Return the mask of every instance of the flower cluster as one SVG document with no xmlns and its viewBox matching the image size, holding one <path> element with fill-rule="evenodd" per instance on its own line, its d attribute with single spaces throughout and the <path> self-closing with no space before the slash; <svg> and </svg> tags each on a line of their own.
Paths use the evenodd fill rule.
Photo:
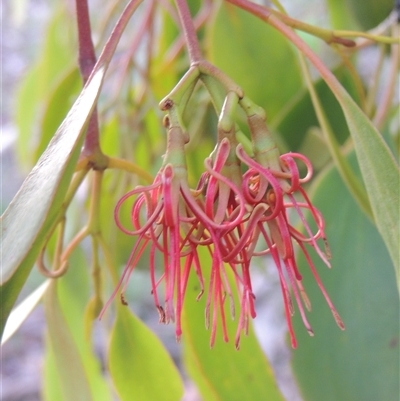
<svg viewBox="0 0 400 401">
<path fill-rule="evenodd" d="M 268 131 L 263 114 L 245 98 L 239 102 L 246 113 L 253 146 L 253 155 L 249 156 L 235 137 L 235 124 L 226 118 L 218 127 L 218 142 L 212 155 L 204 161 L 205 170 L 195 190 L 189 187 L 185 155 L 185 145 L 188 139 L 175 116 L 174 106 L 170 104 L 167 122 L 167 149 L 162 166 L 152 185 L 136 188 L 122 197 L 116 206 L 115 217 L 118 227 L 127 234 L 138 238 L 114 295 L 121 290 L 121 301 L 125 303 L 123 294 L 130 276 L 146 247 L 150 247 L 150 273 L 153 298 L 162 323 L 175 322 L 177 340 L 182 336 L 181 315 L 189 275 L 192 268 L 197 276 L 201 287 L 197 300 L 205 293 L 206 299 L 205 309 L 206 327 L 211 327 L 210 345 L 213 346 L 216 339 L 218 316 L 221 320 L 223 340 L 228 341 L 225 311 L 227 298 L 230 305 L 230 314 L 235 317 L 235 291 L 238 297 L 240 309 L 235 344 L 239 349 L 241 332 L 247 333 L 249 320 L 256 316 L 251 278 L 250 264 L 253 257 L 270 254 L 278 271 L 292 346 L 297 347 L 291 321 L 295 309 L 293 297 L 308 333 L 314 334 L 304 311 L 311 308 L 295 258 L 295 244 L 302 251 L 339 327 L 345 328 L 322 284 L 307 248 L 312 247 L 329 268 L 329 251 L 324 231 L 324 221 L 322 215 L 312 204 L 302 186 L 312 178 L 312 166 L 306 157 L 296 152 L 280 155 Z M 133 200 L 131 211 L 132 231 L 123 227 L 119 217 L 120 207 L 128 200 Z M 212 261 L 211 266 L 202 266 L 198 252 L 201 247 L 205 247 L 209 253 Z M 164 267 L 160 273 L 156 268 L 156 253 L 161 253 Z M 294 214 L 304 228 L 298 230 L 291 222 Z M 307 170 L 304 177 L 300 176 L 297 162 L 301 162 Z M 162 283 L 164 287 L 164 299 L 160 301 L 159 288 Z M 306 218 L 307 213 L 313 220 L 314 233 Z M 320 249 L 319 242 L 325 243 L 325 250 Z M 260 251 L 260 243 L 265 244 Z"/>
</svg>

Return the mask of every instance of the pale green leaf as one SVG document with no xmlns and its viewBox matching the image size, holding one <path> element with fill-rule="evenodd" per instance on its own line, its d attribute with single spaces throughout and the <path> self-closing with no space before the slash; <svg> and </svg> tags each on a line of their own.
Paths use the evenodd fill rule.
<svg viewBox="0 0 400 401">
<path fill-rule="evenodd" d="M 5 322 L 19 292 L 29 273 L 49 230 L 56 221 L 62 209 L 62 204 L 79 155 L 84 136 L 85 128 L 100 92 L 105 73 L 121 36 L 131 16 L 140 2 L 132 0 L 128 3 L 108 41 L 84 88 L 47 148 L 2 216 L 2 234 L 0 247 L 2 264 L 1 279 L 1 292 L 2 306 L 0 322 L 2 333 Z"/>
<path fill-rule="evenodd" d="M 43 401 L 68 401 L 64 396 L 58 373 L 56 367 L 56 361 L 54 353 L 50 345 L 48 332 L 44 341 L 45 348 L 45 357 L 43 362 L 42 387 L 41 392 Z"/>
<path fill-rule="evenodd" d="M 303 284 L 312 304 L 312 310 L 308 317 L 315 333 L 315 337 L 310 337 L 304 327 L 298 314 L 295 315 L 294 324 L 299 347 L 293 351 L 293 368 L 305 400 L 310 401 L 360 401 L 397 400 L 399 395 L 399 305 L 392 263 L 382 240 L 374 226 L 358 208 L 336 171 L 331 170 L 322 180 L 316 188 L 313 203 L 320 209 L 326 220 L 326 232 L 332 253 L 332 270 L 328 269 L 320 260 L 315 259 L 316 267 L 324 285 L 343 320 L 346 327 L 345 331 L 341 331 L 336 325 L 332 315 L 304 259 L 300 258 L 298 266 L 303 278 Z"/>
<path fill-rule="evenodd" d="M 57 292 L 57 281 L 52 281 L 51 285 L 44 299 L 45 313 L 49 337 L 49 343 L 52 349 L 55 363 L 55 367 L 63 396 L 65 400 L 86 401 L 94 400 L 91 393 L 89 383 L 86 375 L 83 362 L 64 317 L 59 302 Z"/>
<path fill-rule="evenodd" d="M 236 82 L 253 101 L 265 109 L 269 119 L 273 118 L 286 104 L 299 89 L 302 85 L 300 74 L 295 55 L 290 46 L 279 33 L 248 13 L 223 2 L 217 14 L 211 30 L 208 33 L 208 59 L 220 68 Z M 276 66 L 285 66 L 282 69 Z"/>
<path fill-rule="evenodd" d="M 109 369 L 112 379 L 121 401 L 139 400 L 144 401 L 180 401 L 183 394 L 183 384 L 178 371 L 170 356 L 159 340 L 149 328 L 130 312 L 128 308 L 118 306 L 117 318 L 112 333 L 109 354 Z"/>
<path fill-rule="evenodd" d="M 45 239 L 47 232 L 54 223 L 58 215 L 79 155 L 84 133 L 84 129 L 99 93 L 104 75 L 105 69 L 99 68 L 81 94 L 70 111 L 35 167 L 28 176 L 17 194 L 1 217 L 2 231 L 0 255 L 2 261 L 1 282 L 2 310 L 1 319 L 3 328 L 6 319 L 22 286 L 25 281 Z"/>
<path fill-rule="evenodd" d="M 70 178 L 79 152 L 85 125 L 95 104 L 101 85 L 105 70 L 101 68 L 82 92 L 46 150 L 35 167 L 25 180 L 21 188 L 2 216 L 3 233 L 2 240 L 2 284 L 8 281 L 21 263 L 27 258 L 42 228 L 49 220 L 53 221 L 58 212 Z M 57 193 L 58 188 L 63 186 L 62 193 Z"/>
<path fill-rule="evenodd" d="M 341 88 L 340 94 L 338 98 L 346 118 L 353 139 L 358 161 L 369 198 L 374 216 L 376 225 L 387 247 L 395 269 L 397 277 L 398 286 L 400 286 L 400 266 L 399 249 L 400 237 L 399 233 L 400 229 L 400 200 L 399 193 L 400 173 L 399 166 L 381 135 L 366 116 L 354 102 L 348 94 Z"/>
<path fill-rule="evenodd" d="M 44 33 L 43 46 L 40 50 L 38 60 L 22 80 L 19 88 L 15 111 L 15 119 L 19 132 L 17 143 L 17 148 L 20 161 L 23 166 L 30 166 L 37 161 L 38 155 L 31 149 L 42 139 L 42 133 L 38 126 L 40 119 L 41 107 L 43 101 L 52 89 L 54 84 L 66 68 L 66 66 L 70 66 L 75 54 L 72 44 L 71 38 L 75 32 L 75 28 L 69 12 L 65 6 L 58 4 L 57 7 Z M 51 135 L 56 131 L 54 130 Z"/>
<path fill-rule="evenodd" d="M 211 401 L 228 401 L 261 400 L 281 401 L 284 399 L 277 387 L 272 369 L 257 340 L 251 326 L 248 336 L 243 335 L 240 344 L 240 350 L 236 351 L 234 343 L 236 330 L 238 322 L 238 315 L 235 320 L 230 320 L 229 302 L 225 302 L 226 306 L 227 327 L 231 342 L 225 343 L 222 338 L 220 320 L 214 347 L 210 350 L 210 331 L 205 330 L 205 311 L 206 293 L 197 303 L 195 300 L 200 290 L 196 275 L 192 272 L 189 279 L 184 307 L 184 313 L 182 318 L 184 353 L 184 360 L 186 369 L 199 388 L 204 400 Z M 212 266 L 207 254 L 201 254 L 202 266 Z M 236 298 L 236 314 L 239 314 L 240 306 Z M 203 272 L 207 278 L 207 268 Z M 232 280 L 232 289 L 236 284 Z"/>
<path fill-rule="evenodd" d="M 85 376 L 90 388 L 92 396 L 95 401 L 110 401 L 112 398 L 109 385 L 102 373 L 101 364 L 90 345 L 90 338 L 85 331 L 85 310 L 91 296 L 92 284 L 89 280 L 92 278 L 91 271 L 87 265 L 87 260 L 82 250 L 79 248 L 70 256 L 70 266 L 68 272 L 63 277 L 58 280 L 58 298 L 59 304 L 75 346 L 81 358 Z M 98 320 L 98 316 L 91 316 L 96 320 L 86 323 L 94 325 Z M 94 330 L 93 339 L 99 331 Z"/>
<path fill-rule="evenodd" d="M 333 29 L 359 29 L 358 25 L 354 19 L 354 17 L 350 11 L 347 0 L 328 0 L 326 1 L 329 13 L 330 21 Z"/>
<path fill-rule="evenodd" d="M 47 380 L 55 382 L 56 386 L 52 383 L 43 382 L 43 392 L 47 400 L 54 400 L 67 401 L 80 398 L 75 393 L 82 387 L 85 395 L 96 401 L 108 401 L 112 399 L 110 388 L 102 372 L 100 361 L 96 357 L 90 344 L 89 338 L 84 336 L 84 310 L 89 298 L 89 277 L 90 271 L 87 267 L 84 254 L 79 249 L 71 255 L 69 271 L 63 277 L 57 280 L 57 291 L 53 288 L 49 298 L 45 298 L 45 309 L 48 328 L 48 335 L 46 341 L 46 348 L 45 373 Z M 79 371 L 79 378 L 74 372 L 70 372 L 69 368 Z M 55 395 L 61 392 L 63 397 Z"/>
<path fill-rule="evenodd" d="M 75 99 L 79 93 L 82 83 L 78 69 L 74 67 L 66 70 L 51 89 L 47 97 L 43 103 L 44 109 L 43 116 L 40 123 L 40 139 L 35 149 L 34 156 L 34 160 L 36 161 L 44 151 L 58 127 L 67 114 Z"/>
<path fill-rule="evenodd" d="M 6 324 L 4 328 L 4 332 L 1 341 L 2 346 L 18 329 L 21 325 L 27 318 L 41 300 L 48 287 L 50 283 L 50 280 L 46 280 L 35 290 L 28 296 L 16 307 L 11 312 Z"/>
</svg>

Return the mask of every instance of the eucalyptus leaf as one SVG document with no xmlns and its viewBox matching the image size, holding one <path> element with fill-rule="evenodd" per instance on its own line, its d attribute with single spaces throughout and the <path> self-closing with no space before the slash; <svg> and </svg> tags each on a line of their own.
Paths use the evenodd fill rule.
<svg viewBox="0 0 400 401">
<path fill-rule="evenodd" d="M 302 86 L 300 72 L 294 52 L 286 40 L 276 31 L 246 12 L 223 2 L 218 11 L 211 29 L 208 33 L 208 59 L 220 68 L 241 86 L 247 96 L 266 110 L 269 119 L 273 118 Z M 285 66 L 282 69 L 276 66 Z"/>
<path fill-rule="evenodd" d="M 65 400 L 88 401 L 94 400 L 90 390 L 90 386 L 85 371 L 82 359 L 71 334 L 70 329 L 67 324 L 63 315 L 59 302 L 57 292 L 57 281 L 52 281 L 51 286 L 44 299 L 45 313 L 49 337 L 49 342 L 53 353 L 56 370 L 62 393 Z"/>
<path fill-rule="evenodd" d="M 3 345 L 6 341 L 12 337 L 12 336 L 29 316 L 30 314 L 41 300 L 47 289 L 50 283 L 50 280 L 47 280 L 44 282 L 21 302 L 16 308 L 12 310 L 5 326 L 3 336 L 1 340 L 1 345 Z"/>
<path fill-rule="evenodd" d="M 44 111 L 40 126 L 40 140 L 36 147 L 34 154 L 34 159 L 37 160 L 44 151 L 58 127 L 65 117 L 73 103 L 73 101 L 79 93 L 81 86 L 81 78 L 78 70 L 75 66 L 67 69 L 57 81 L 48 96 L 44 103 Z"/>
<path fill-rule="evenodd" d="M 21 162 L 25 167 L 30 166 L 37 161 L 39 156 L 36 152 L 32 152 L 32 148 L 40 141 L 43 133 L 38 126 L 42 105 L 47 95 L 59 78 L 71 63 L 75 56 L 74 48 L 72 44 L 76 39 L 71 40 L 74 35 L 75 27 L 67 7 L 63 5 L 58 4 L 50 21 L 44 32 L 43 44 L 37 61 L 21 81 L 18 93 L 18 100 L 16 104 L 16 116 L 15 120 L 19 131 L 17 147 L 19 158 Z M 54 135 L 55 130 L 49 134 Z M 62 117 L 63 118 L 68 110 L 68 108 Z"/>
<path fill-rule="evenodd" d="M 358 161 L 369 197 L 375 220 L 376 225 L 387 247 L 393 263 L 397 278 L 398 287 L 400 288 L 400 260 L 399 256 L 400 230 L 400 200 L 399 193 L 400 173 L 399 166 L 385 141 L 382 136 L 367 117 L 355 103 L 342 87 L 338 98 L 346 118 L 353 139 Z"/>
<path fill-rule="evenodd" d="M 400 200 L 398 194 L 398 184 L 400 180 L 400 173 L 399 166 L 382 136 L 331 72 L 326 67 L 314 52 L 295 33 L 279 20 L 271 16 L 268 21 L 296 45 L 301 52 L 311 61 L 332 91 L 339 103 L 345 116 L 353 141 L 362 175 L 368 194 L 376 225 L 389 251 L 396 272 L 398 285 L 400 288 L 400 258 L 398 257 L 399 231 Z"/>
<path fill-rule="evenodd" d="M 112 332 L 109 353 L 109 370 L 114 384 L 121 401 L 139 400 L 144 401 L 180 401 L 183 394 L 183 384 L 179 373 L 170 356 L 160 341 L 151 330 L 125 307 L 118 305 L 117 318 Z"/>
<path fill-rule="evenodd" d="M 46 334 L 44 343 L 45 347 L 45 355 L 43 363 L 42 391 L 41 392 L 43 401 L 68 401 L 65 397 L 62 388 L 59 377 L 56 367 L 56 361 L 54 353 L 50 345 L 50 341 L 48 333 Z"/>
<path fill-rule="evenodd" d="M 294 324 L 298 341 L 298 348 L 293 351 L 293 368 L 305 400 L 310 401 L 369 401 L 398 399 L 399 393 L 399 306 L 394 273 L 391 261 L 384 244 L 375 227 L 359 209 L 341 180 L 336 170 L 331 169 L 316 186 L 312 201 L 321 211 L 326 221 L 326 233 L 332 253 L 332 270 L 327 269 L 318 259 L 314 261 L 325 287 L 342 318 L 346 327 L 343 332 L 338 329 L 333 318 L 304 258 L 300 258 L 298 266 L 303 276 L 303 283 L 312 304 L 312 311 L 308 317 L 316 336 L 310 337 L 307 333 L 299 316 L 295 315 Z"/>
<path fill-rule="evenodd" d="M 47 232 L 54 223 L 58 215 L 78 158 L 83 140 L 84 130 L 99 93 L 105 72 L 105 68 L 99 68 L 85 87 L 35 167 L 25 180 L 20 189 L 4 213 L 1 218 L 2 228 L 0 255 L 2 262 L 1 282 L 2 310 L 1 318 L 2 328 L 20 290 L 25 281 L 46 237 Z"/>
<path fill-rule="evenodd" d="M 191 271 L 187 288 L 182 321 L 183 328 L 184 360 L 186 369 L 199 388 L 204 400 L 211 401 L 226 401 L 263 400 L 280 401 L 284 399 L 277 386 L 272 369 L 257 340 L 251 326 L 248 336 L 242 336 L 239 351 L 235 350 L 234 341 L 238 316 L 234 321 L 230 320 L 229 302 L 226 302 L 227 329 L 230 336 L 230 343 L 225 343 L 222 339 L 220 320 L 216 341 L 214 346 L 211 350 L 209 345 L 210 337 L 210 332 L 206 331 L 204 315 L 207 293 L 197 303 L 195 300 L 200 290 L 196 275 Z M 209 254 L 200 254 L 202 266 L 210 266 Z M 235 298 L 237 313 L 239 313 L 239 303 Z M 233 289 L 235 284 L 230 276 Z"/>
<path fill-rule="evenodd" d="M 0 294 L 2 301 L 0 328 L 2 332 L 7 318 L 18 294 L 24 283 L 46 237 L 50 229 L 56 221 L 59 215 L 64 198 L 78 158 L 83 140 L 86 125 L 98 98 L 105 74 L 120 38 L 131 16 L 141 2 L 132 0 L 126 6 L 100 56 L 84 88 L 47 148 L 2 216 L 2 236 L 0 245 L 2 265 Z"/>
<path fill-rule="evenodd" d="M 329 12 L 330 21 L 333 29 L 359 29 L 358 25 L 354 17 L 350 11 L 348 4 L 348 0 L 328 0 L 326 1 Z"/>
<path fill-rule="evenodd" d="M 90 295 L 92 284 L 90 279 L 92 278 L 91 271 L 87 265 L 87 260 L 84 253 L 79 246 L 73 253 L 70 258 L 70 266 L 67 274 L 66 274 L 58 280 L 58 302 L 67 327 L 71 334 L 74 346 L 79 354 L 83 366 L 85 377 L 88 383 L 92 396 L 95 401 L 110 401 L 112 397 L 108 380 L 103 375 L 101 363 L 98 356 L 94 351 L 90 343 L 90 336 L 86 335 L 91 331 L 86 330 L 85 323 L 84 313 L 86 306 L 90 301 Z M 97 314 L 89 324 L 93 325 L 93 337 L 94 341 L 99 338 L 99 334 L 103 328 L 100 325 Z"/>
</svg>

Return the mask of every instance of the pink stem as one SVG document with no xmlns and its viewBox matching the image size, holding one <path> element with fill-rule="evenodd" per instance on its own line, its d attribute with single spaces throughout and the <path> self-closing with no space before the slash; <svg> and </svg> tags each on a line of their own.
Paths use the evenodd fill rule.
<svg viewBox="0 0 400 401">
<path fill-rule="evenodd" d="M 196 32 L 192 18 L 186 0 L 175 0 L 183 30 L 188 49 L 191 64 L 197 63 L 203 59 L 196 34 Z"/>
<path fill-rule="evenodd" d="M 91 35 L 91 28 L 87 0 L 76 0 L 77 25 L 78 29 L 79 55 L 79 66 L 82 79 L 85 85 L 96 63 L 96 57 Z M 88 155 L 100 150 L 97 108 L 94 108 L 91 117 L 89 121 L 83 149 L 82 153 Z"/>
</svg>

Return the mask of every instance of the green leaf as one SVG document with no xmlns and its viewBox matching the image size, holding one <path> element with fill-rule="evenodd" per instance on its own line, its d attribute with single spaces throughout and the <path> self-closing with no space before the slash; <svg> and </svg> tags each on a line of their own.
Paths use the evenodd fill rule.
<svg viewBox="0 0 400 401">
<path fill-rule="evenodd" d="M 230 314 L 229 307 L 226 308 L 227 324 L 230 342 L 226 344 L 221 337 L 221 325 L 217 331 L 217 338 L 212 350 L 209 345 L 210 332 L 205 329 L 204 311 L 207 293 L 197 302 L 195 300 L 200 290 L 196 275 L 191 273 L 188 284 L 182 319 L 185 366 L 192 379 L 196 382 L 205 401 L 227 401 L 260 400 L 282 401 L 283 397 L 277 387 L 272 370 L 255 336 L 253 329 L 250 327 L 249 335 L 241 337 L 240 350 L 236 350 L 233 342 L 238 322 L 238 315 L 234 321 L 229 319 Z M 202 266 L 211 266 L 206 255 L 202 255 Z M 236 313 L 239 314 L 239 306 L 236 298 Z M 232 289 L 236 285 L 232 280 Z"/>
<path fill-rule="evenodd" d="M 68 401 L 64 396 L 62 389 L 61 383 L 59 377 L 56 367 L 56 358 L 50 344 L 49 336 L 47 332 L 44 343 L 45 347 L 45 354 L 43 370 L 42 389 L 41 393 L 42 395 L 43 401 Z"/>
<path fill-rule="evenodd" d="M 376 225 L 386 245 L 392 260 L 397 277 L 397 282 L 400 289 L 400 260 L 399 256 L 400 230 L 400 205 L 399 192 L 400 172 L 399 167 L 389 148 L 381 135 L 362 111 L 354 102 L 342 87 L 338 98 L 344 113 L 353 139 L 358 161 L 369 198 L 374 216 Z"/>
<path fill-rule="evenodd" d="M 1 345 L 3 345 L 18 329 L 24 321 L 28 318 L 30 314 L 35 308 L 40 301 L 47 290 L 51 280 L 46 280 L 35 290 L 20 303 L 16 308 L 12 310 L 5 326 L 3 336 L 1 340 Z"/>
<path fill-rule="evenodd" d="M 329 11 L 329 15 L 331 23 L 333 29 L 359 29 L 358 25 L 349 9 L 347 0 L 327 0 L 327 6 Z"/>
<path fill-rule="evenodd" d="M 346 0 L 346 2 L 350 12 L 355 18 L 359 23 L 364 30 L 368 30 L 373 28 L 378 25 L 386 18 L 387 18 L 394 7 L 394 0 L 365 0 L 361 2 L 358 0 Z"/>
<path fill-rule="evenodd" d="M 383 242 L 374 226 L 359 209 L 342 182 L 336 170 L 331 170 L 318 184 L 312 202 L 320 209 L 326 220 L 326 232 L 332 253 L 332 270 L 327 269 L 320 261 L 315 260 L 316 267 L 331 298 L 342 318 L 346 327 L 343 332 L 338 329 L 326 303 L 311 274 L 304 258 L 300 258 L 298 266 L 303 278 L 303 283 L 312 304 L 313 309 L 308 318 L 314 329 L 315 337 L 311 337 L 307 334 L 299 316 L 295 315 L 294 324 L 299 346 L 293 353 L 293 368 L 304 397 L 308 401 L 361 401 L 394 400 L 399 396 L 399 318 L 399 306 L 394 274 L 391 261 Z"/>
<path fill-rule="evenodd" d="M 287 151 L 296 151 L 301 145 L 308 130 L 319 125 L 309 91 L 305 88 L 301 88 L 291 100 L 287 103 L 270 123 L 271 128 L 278 131 L 287 144 Z M 339 143 L 343 144 L 350 134 L 340 106 L 329 88 L 322 79 L 317 79 L 314 84 L 315 89 L 322 104 L 329 122 Z M 352 78 L 346 69 L 342 67 L 335 69 L 334 73 L 336 77 L 353 97 L 357 97 L 356 92 Z M 320 154 L 320 150 L 316 149 L 316 153 Z"/>
<path fill-rule="evenodd" d="M 62 336 L 54 337 L 57 332 L 58 328 L 50 328 L 46 339 L 45 380 L 43 384 L 43 392 L 45 400 L 69 401 L 71 394 L 64 390 L 64 387 L 71 387 L 77 389 L 80 383 L 74 375 L 65 376 L 63 364 L 69 363 L 68 359 L 70 354 L 74 356 L 75 364 L 79 364 L 80 374 L 82 374 L 91 397 L 94 401 L 110 401 L 112 397 L 109 385 L 102 373 L 101 364 L 95 355 L 92 348 L 89 344 L 89 340 L 84 334 L 84 312 L 90 296 L 89 270 L 86 265 L 86 260 L 83 252 L 79 248 L 71 255 L 69 271 L 57 281 L 57 292 L 50 301 L 50 305 L 46 305 L 46 315 L 48 324 L 55 324 L 60 320 L 61 330 L 65 331 Z M 69 337 L 60 344 L 53 344 L 65 336 Z M 61 352 L 56 347 L 63 346 L 66 350 Z M 66 352 L 67 356 L 62 354 Z"/>
<path fill-rule="evenodd" d="M 45 103 L 45 108 L 40 126 L 40 131 L 41 133 L 39 142 L 34 153 L 34 160 L 37 160 L 44 151 L 58 127 L 67 114 L 79 92 L 81 87 L 81 78 L 77 68 L 73 67 L 64 72 L 53 87 L 48 96 Z"/>
<path fill-rule="evenodd" d="M 256 103 L 265 109 L 269 119 L 273 118 L 302 86 L 297 60 L 288 42 L 275 30 L 253 16 L 224 2 L 218 12 L 208 38 L 207 49 L 209 49 L 208 59 L 220 68 L 240 85 L 246 94 Z M 284 66 L 284 68 L 277 68 L 277 66 Z"/>
<path fill-rule="evenodd" d="M 2 216 L 2 234 L 0 246 L 2 265 L 0 296 L 2 300 L 0 322 L 0 329 L 2 334 L 5 322 L 48 233 L 62 211 L 62 204 L 77 161 L 84 135 L 84 130 L 99 95 L 104 76 L 120 38 L 126 26 L 139 3 L 131 1 L 125 8 L 102 52 L 83 90 L 35 167 L 24 182 L 21 188 Z"/>
<path fill-rule="evenodd" d="M 273 25 L 297 46 L 300 51 L 312 62 L 334 94 L 342 108 L 353 140 L 359 164 L 371 205 L 377 227 L 388 249 L 395 268 L 399 289 L 400 287 L 400 259 L 398 255 L 399 233 L 400 227 L 399 223 L 400 203 L 398 192 L 398 184 L 400 180 L 400 172 L 399 167 L 388 146 L 381 135 L 339 82 L 307 45 L 287 27 L 277 19 L 270 17 L 269 22 Z"/>
<path fill-rule="evenodd" d="M 68 272 L 58 280 L 58 300 L 63 317 L 64 316 L 66 325 L 71 334 L 72 339 L 81 359 L 86 379 L 88 383 L 92 396 L 95 401 L 109 401 L 112 399 L 110 390 L 105 378 L 102 374 L 100 362 L 93 352 L 92 347 L 88 346 L 89 337 L 85 336 L 85 319 L 84 317 L 86 305 L 89 303 L 91 287 L 89 280 L 91 276 L 91 271 L 88 267 L 86 258 L 82 250 L 79 248 L 71 255 L 70 262 L 70 266 Z M 93 320 L 90 324 L 94 324 Z"/>
<path fill-rule="evenodd" d="M 22 186 L 2 216 L 2 227 L 1 250 L 2 270 L 1 281 L 2 311 L 1 318 L 2 328 L 20 290 L 24 283 L 46 237 L 48 231 L 54 223 L 60 211 L 82 144 L 85 127 L 98 96 L 106 69 L 100 68 L 85 87 L 35 167 L 25 180 Z"/>
<path fill-rule="evenodd" d="M 177 401 L 181 399 L 183 394 L 183 384 L 178 371 L 170 356 L 159 340 L 149 328 L 130 312 L 128 308 L 118 305 L 117 318 L 111 336 L 109 355 L 109 370 L 114 384 L 119 396 L 122 401 L 129 401 L 134 400 L 147 401 Z"/>
<path fill-rule="evenodd" d="M 55 366 L 62 393 L 65 400 L 87 401 L 94 400 L 91 393 L 89 383 L 86 375 L 83 362 L 64 317 L 59 302 L 57 292 L 57 281 L 52 281 L 51 285 L 44 299 L 45 311 L 47 326 L 49 334 L 49 341 L 54 358 Z"/>
<path fill-rule="evenodd" d="M 58 7 L 49 23 L 44 33 L 43 47 L 40 50 L 40 54 L 37 61 L 23 80 L 19 89 L 15 120 L 19 131 L 17 148 L 20 160 L 23 165 L 31 167 L 38 159 L 36 152 L 32 152 L 32 147 L 42 140 L 42 136 L 43 132 L 39 129 L 38 124 L 40 120 L 39 116 L 41 112 L 42 103 L 57 80 L 71 63 L 75 56 L 74 46 L 71 39 L 76 28 L 71 20 L 69 12 L 66 7 Z M 50 134 L 52 137 L 58 124 Z"/>
</svg>

